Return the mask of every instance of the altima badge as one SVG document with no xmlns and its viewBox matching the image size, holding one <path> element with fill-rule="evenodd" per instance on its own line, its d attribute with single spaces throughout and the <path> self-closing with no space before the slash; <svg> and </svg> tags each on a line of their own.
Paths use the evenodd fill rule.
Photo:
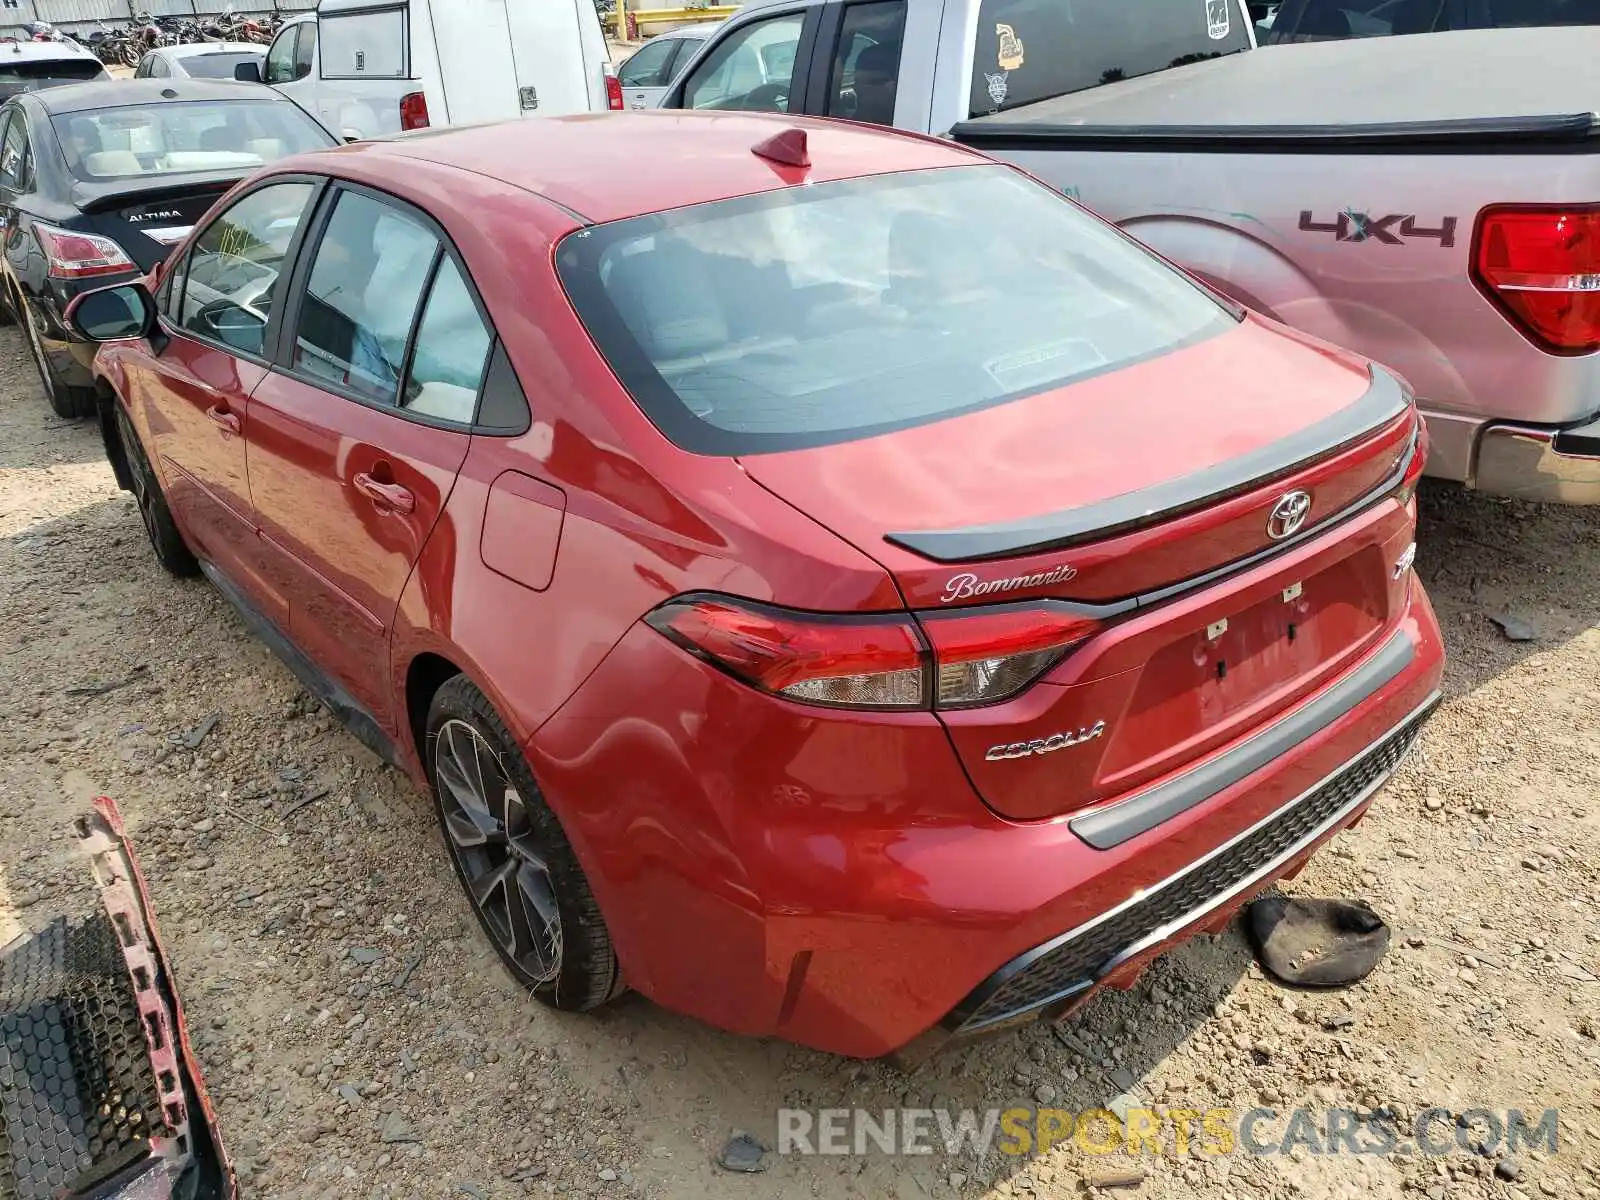
<svg viewBox="0 0 1600 1200">
<path fill-rule="evenodd" d="M 1025 742 L 998 745 L 990 749 L 985 756 L 988 761 L 1001 761 L 1049 754 L 1098 739 L 1103 736 L 1107 727 L 1103 720 L 1076 733 L 1061 732 L 1049 737 Z"/>
</svg>

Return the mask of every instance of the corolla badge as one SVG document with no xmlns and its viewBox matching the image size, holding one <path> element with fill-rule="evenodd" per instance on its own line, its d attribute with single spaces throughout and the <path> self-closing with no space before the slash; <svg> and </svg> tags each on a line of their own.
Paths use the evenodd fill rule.
<svg viewBox="0 0 1600 1200">
<path fill-rule="evenodd" d="M 948 603 L 976 597 L 1062 583 L 1074 579 L 1078 574 L 1077 568 L 1064 564 L 1046 572 L 997 580 L 981 580 L 976 574 L 968 572 L 956 575 L 947 581 L 941 603 Z"/>
<path fill-rule="evenodd" d="M 1267 535 L 1274 541 L 1284 540 L 1299 531 L 1306 522 L 1312 507 L 1312 497 L 1306 491 L 1296 490 L 1281 497 L 1272 509 L 1267 522 Z"/>
<path fill-rule="evenodd" d="M 1044 738 L 1023 742 L 997 745 L 989 749 L 985 756 L 987 761 L 1002 761 L 1049 754 L 1087 743 L 1102 737 L 1107 729 L 1106 722 L 1102 720 L 1075 733 L 1063 732 Z"/>
</svg>

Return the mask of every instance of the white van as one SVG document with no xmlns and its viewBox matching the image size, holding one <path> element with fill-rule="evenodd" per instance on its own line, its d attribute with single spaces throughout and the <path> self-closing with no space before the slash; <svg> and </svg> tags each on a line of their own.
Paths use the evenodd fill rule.
<svg viewBox="0 0 1600 1200">
<path fill-rule="evenodd" d="M 594 4 L 570 0 L 322 0 L 316 11 L 287 22 L 270 46 L 260 76 L 350 141 L 412 129 L 621 108 L 621 93 L 609 63 L 609 53 Z M 238 78 L 254 80 L 253 64 L 241 64 Z"/>
</svg>

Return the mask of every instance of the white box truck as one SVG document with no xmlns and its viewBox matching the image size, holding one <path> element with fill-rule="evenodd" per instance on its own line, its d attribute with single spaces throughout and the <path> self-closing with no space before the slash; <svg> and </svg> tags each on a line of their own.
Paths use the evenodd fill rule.
<svg viewBox="0 0 1600 1200">
<path fill-rule="evenodd" d="M 286 24 L 270 46 L 263 67 L 241 64 L 238 77 L 272 84 L 349 141 L 414 129 L 621 108 L 621 93 L 609 63 L 609 53 L 594 5 L 586 0 L 322 0 L 317 9 Z"/>
</svg>

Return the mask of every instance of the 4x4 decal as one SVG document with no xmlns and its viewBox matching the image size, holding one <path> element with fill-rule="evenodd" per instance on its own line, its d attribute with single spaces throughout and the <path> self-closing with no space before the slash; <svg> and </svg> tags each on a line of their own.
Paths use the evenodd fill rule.
<svg viewBox="0 0 1600 1200">
<path fill-rule="evenodd" d="M 1318 222 L 1311 210 L 1301 210 L 1298 229 L 1305 232 L 1333 234 L 1338 242 L 1360 242 L 1373 241 L 1391 245 L 1402 245 L 1406 240 L 1431 239 L 1438 241 L 1442 248 L 1450 248 L 1456 244 L 1457 217 L 1443 217 L 1436 229 L 1418 225 L 1416 215 L 1392 214 L 1381 217 L 1345 210 L 1332 222 Z"/>
</svg>

